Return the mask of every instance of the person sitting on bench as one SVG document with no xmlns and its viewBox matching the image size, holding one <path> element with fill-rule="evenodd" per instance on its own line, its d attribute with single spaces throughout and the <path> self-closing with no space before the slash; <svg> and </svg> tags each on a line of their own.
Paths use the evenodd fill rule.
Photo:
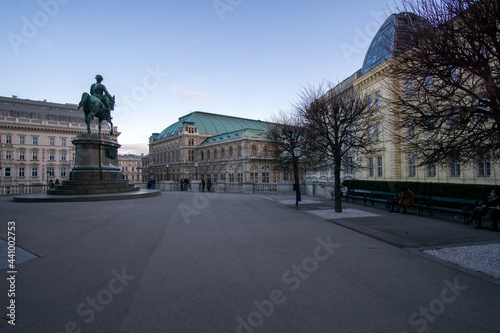
<svg viewBox="0 0 500 333">
<path fill-rule="evenodd" d="M 467 220 L 464 224 L 471 224 L 474 220 L 478 222 L 477 223 L 476 229 L 480 229 L 481 227 L 483 216 L 487 220 L 489 220 L 493 211 L 490 212 L 490 208 L 498 206 L 500 202 L 496 190 L 491 190 L 490 194 L 483 200 L 482 205 L 477 207 L 473 210 L 472 217 Z"/>
<path fill-rule="evenodd" d="M 407 186 L 403 186 L 400 191 L 400 194 L 392 200 L 391 205 L 391 212 L 395 213 L 394 208 L 397 203 L 396 213 L 400 213 L 401 208 L 403 208 L 403 212 L 402 213 L 406 214 L 407 212 L 407 208 L 410 208 L 414 204 L 416 196 L 415 195 Z"/>
</svg>

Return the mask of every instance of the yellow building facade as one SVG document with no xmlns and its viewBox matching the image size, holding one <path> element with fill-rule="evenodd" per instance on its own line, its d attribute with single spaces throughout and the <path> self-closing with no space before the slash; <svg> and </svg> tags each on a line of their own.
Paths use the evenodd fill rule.
<svg viewBox="0 0 500 333">
<path fill-rule="evenodd" d="M 373 139 L 374 154 L 366 156 L 351 156 L 360 164 L 359 168 L 349 170 L 344 169 L 342 175 L 343 180 L 355 179 L 360 180 L 408 182 L 426 182 L 468 184 L 493 185 L 500 183 L 500 166 L 489 160 L 471 161 L 466 165 L 459 163 L 444 165 L 418 166 L 418 162 L 412 152 L 406 152 L 400 138 L 410 134 L 408 128 L 402 128 L 396 125 L 399 114 L 393 103 L 396 99 L 394 91 L 404 88 L 400 82 L 396 82 L 389 74 L 390 67 L 396 57 L 404 51 L 404 31 L 413 14 L 406 13 L 392 14 L 382 25 L 372 42 L 367 52 L 362 68 L 341 84 L 347 81 L 361 94 L 369 97 L 370 107 L 377 109 L 370 132 Z M 328 172 L 316 172 L 308 173 L 307 178 L 311 180 L 327 181 L 333 178 L 329 169 Z"/>
</svg>

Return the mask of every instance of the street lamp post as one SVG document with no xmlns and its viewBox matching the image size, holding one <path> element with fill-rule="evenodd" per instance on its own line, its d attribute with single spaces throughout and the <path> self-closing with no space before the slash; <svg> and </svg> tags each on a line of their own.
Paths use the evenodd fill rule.
<svg viewBox="0 0 500 333">
<path fill-rule="evenodd" d="M 169 178 L 168 171 L 169 165 L 167 162 L 166 167 L 166 179 L 168 182 Z"/>
<path fill-rule="evenodd" d="M 198 162 L 194 162 L 194 163 L 196 170 L 196 174 L 195 179 L 198 180 L 197 178 L 198 166 Z"/>
<path fill-rule="evenodd" d="M 301 148 L 298 147 L 293 149 L 294 157 L 294 166 L 295 180 L 296 200 L 296 207 L 298 207 L 298 202 L 301 201 L 300 187 L 299 182 L 298 162 L 298 158 L 301 154 Z"/>
<path fill-rule="evenodd" d="M 142 169 L 141 167 L 137 167 L 136 169 L 138 174 L 137 177 L 137 182 L 139 183 L 143 181 L 140 179 L 140 170 Z"/>
</svg>

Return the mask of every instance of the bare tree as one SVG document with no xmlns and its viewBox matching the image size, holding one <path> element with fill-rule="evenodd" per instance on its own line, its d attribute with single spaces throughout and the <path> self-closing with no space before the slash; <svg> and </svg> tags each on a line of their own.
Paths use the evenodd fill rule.
<svg viewBox="0 0 500 333">
<path fill-rule="evenodd" d="M 500 157 L 500 38 L 500 2 L 492 0 L 402 0 L 402 10 L 416 13 L 421 18 L 412 23 L 408 33 L 408 51 L 396 58 L 391 72 L 394 85 L 395 102 L 394 104 L 398 122 L 402 129 L 400 138 L 405 148 L 417 157 L 420 165 L 445 164 L 452 162 L 471 164 L 488 155 L 492 159 Z"/>
<path fill-rule="evenodd" d="M 372 140 L 370 128 L 373 128 L 373 111 L 369 104 L 368 98 L 362 96 L 351 86 L 346 88 L 341 85 L 335 86 L 328 82 L 315 87 L 311 86 L 303 89 L 299 96 L 298 102 L 294 105 L 297 113 L 304 121 L 310 144 L 326 161 L 330 161 L 334 174 L 335 212 L 342 212 L 341 191 L 341 171 L 344 166 L 355 167 L 355 159 L 347 159 L 359 153 L 367 153 L 372 145 Z"/>
<path fill-rule="evenodd" d="M 272 145 L 272 153 L 275 161 L 281 161 L 281 165 L 275 165 L 274 168 L 282 168 L 288 171 L 294 170 L 296 184 L 299 178 L 298 160 L 294 155 L 294 149 L 301 148 L 301 156 L 308 156 L 307 161 L 315 159 L 316 151 L 311 149 L 311 146 L 308 142 L 307 130 L 304 123 L 296 113 L 286 113 L 282 111 L 271 117 L 271 124 L 267 132 L 267 137 Z M 300 192 L 296 188 L 297 194 L 297 200 L 300 200 Z"/>
<path fill-rule="evenodd" d="M 295 148 L 301 148 L 301 155 L 307 156 L 307 161 L 314 161 L 312 164 L 321 159 L 317 152 L 311 145 L 307 133 L 307 129 L 304 122 L 297 113 L 280 111 L 278 114 L 272 116 L 270 122 L 272 124 L 267 131 L 267 137 L 271 142 L 273 151 L 272 152 L 274 159 L 282 161 L 282 166 L 288 166 L 292 164 Z"/>
</svg>

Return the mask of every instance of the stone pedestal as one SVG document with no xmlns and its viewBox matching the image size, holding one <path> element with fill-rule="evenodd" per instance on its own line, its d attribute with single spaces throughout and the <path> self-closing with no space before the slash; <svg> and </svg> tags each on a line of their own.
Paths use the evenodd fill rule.
<svg viewBox="0 0 500 333">
<path fill-rule="evenodd" d="M 139 187 L 128 183 L 128 181 L 123 179 L 122 173 L 118 165 L 118 148 L 120 147 L 115 138 L 96 134 L 80 134 L 72 141 L 76 149 L 75 167 L 71 170 L 71 176 L 69 181 L 63 181 L 61 185 L 46 191 L 50 195 L 100 194 L 139 191 Z"/>
<path fill-rule="evenodd" d="M 252 181 L 245 181 L 243 184 L 243 193 L 248 194 L 253 194 L 254 192 L 254 182 Z"/>
<path fill-rule="evenodd" d="M 191 190 L 194 192 L 201 192 L 201 181 L 199 180 L 192 180 L 191 183 Z"/>
<path fill-rule="evenodd" d="M 118 149 L 120 146 L 114 138 L 107 136 L 102 136 L 94 134 L 80 134 L 72 141 L 75 146 L 76 150 L 75 166 L 72 171 L 71 176 L 71 180 L 122 180 L 122 174 L 118 164 Z"/>
</svg>

